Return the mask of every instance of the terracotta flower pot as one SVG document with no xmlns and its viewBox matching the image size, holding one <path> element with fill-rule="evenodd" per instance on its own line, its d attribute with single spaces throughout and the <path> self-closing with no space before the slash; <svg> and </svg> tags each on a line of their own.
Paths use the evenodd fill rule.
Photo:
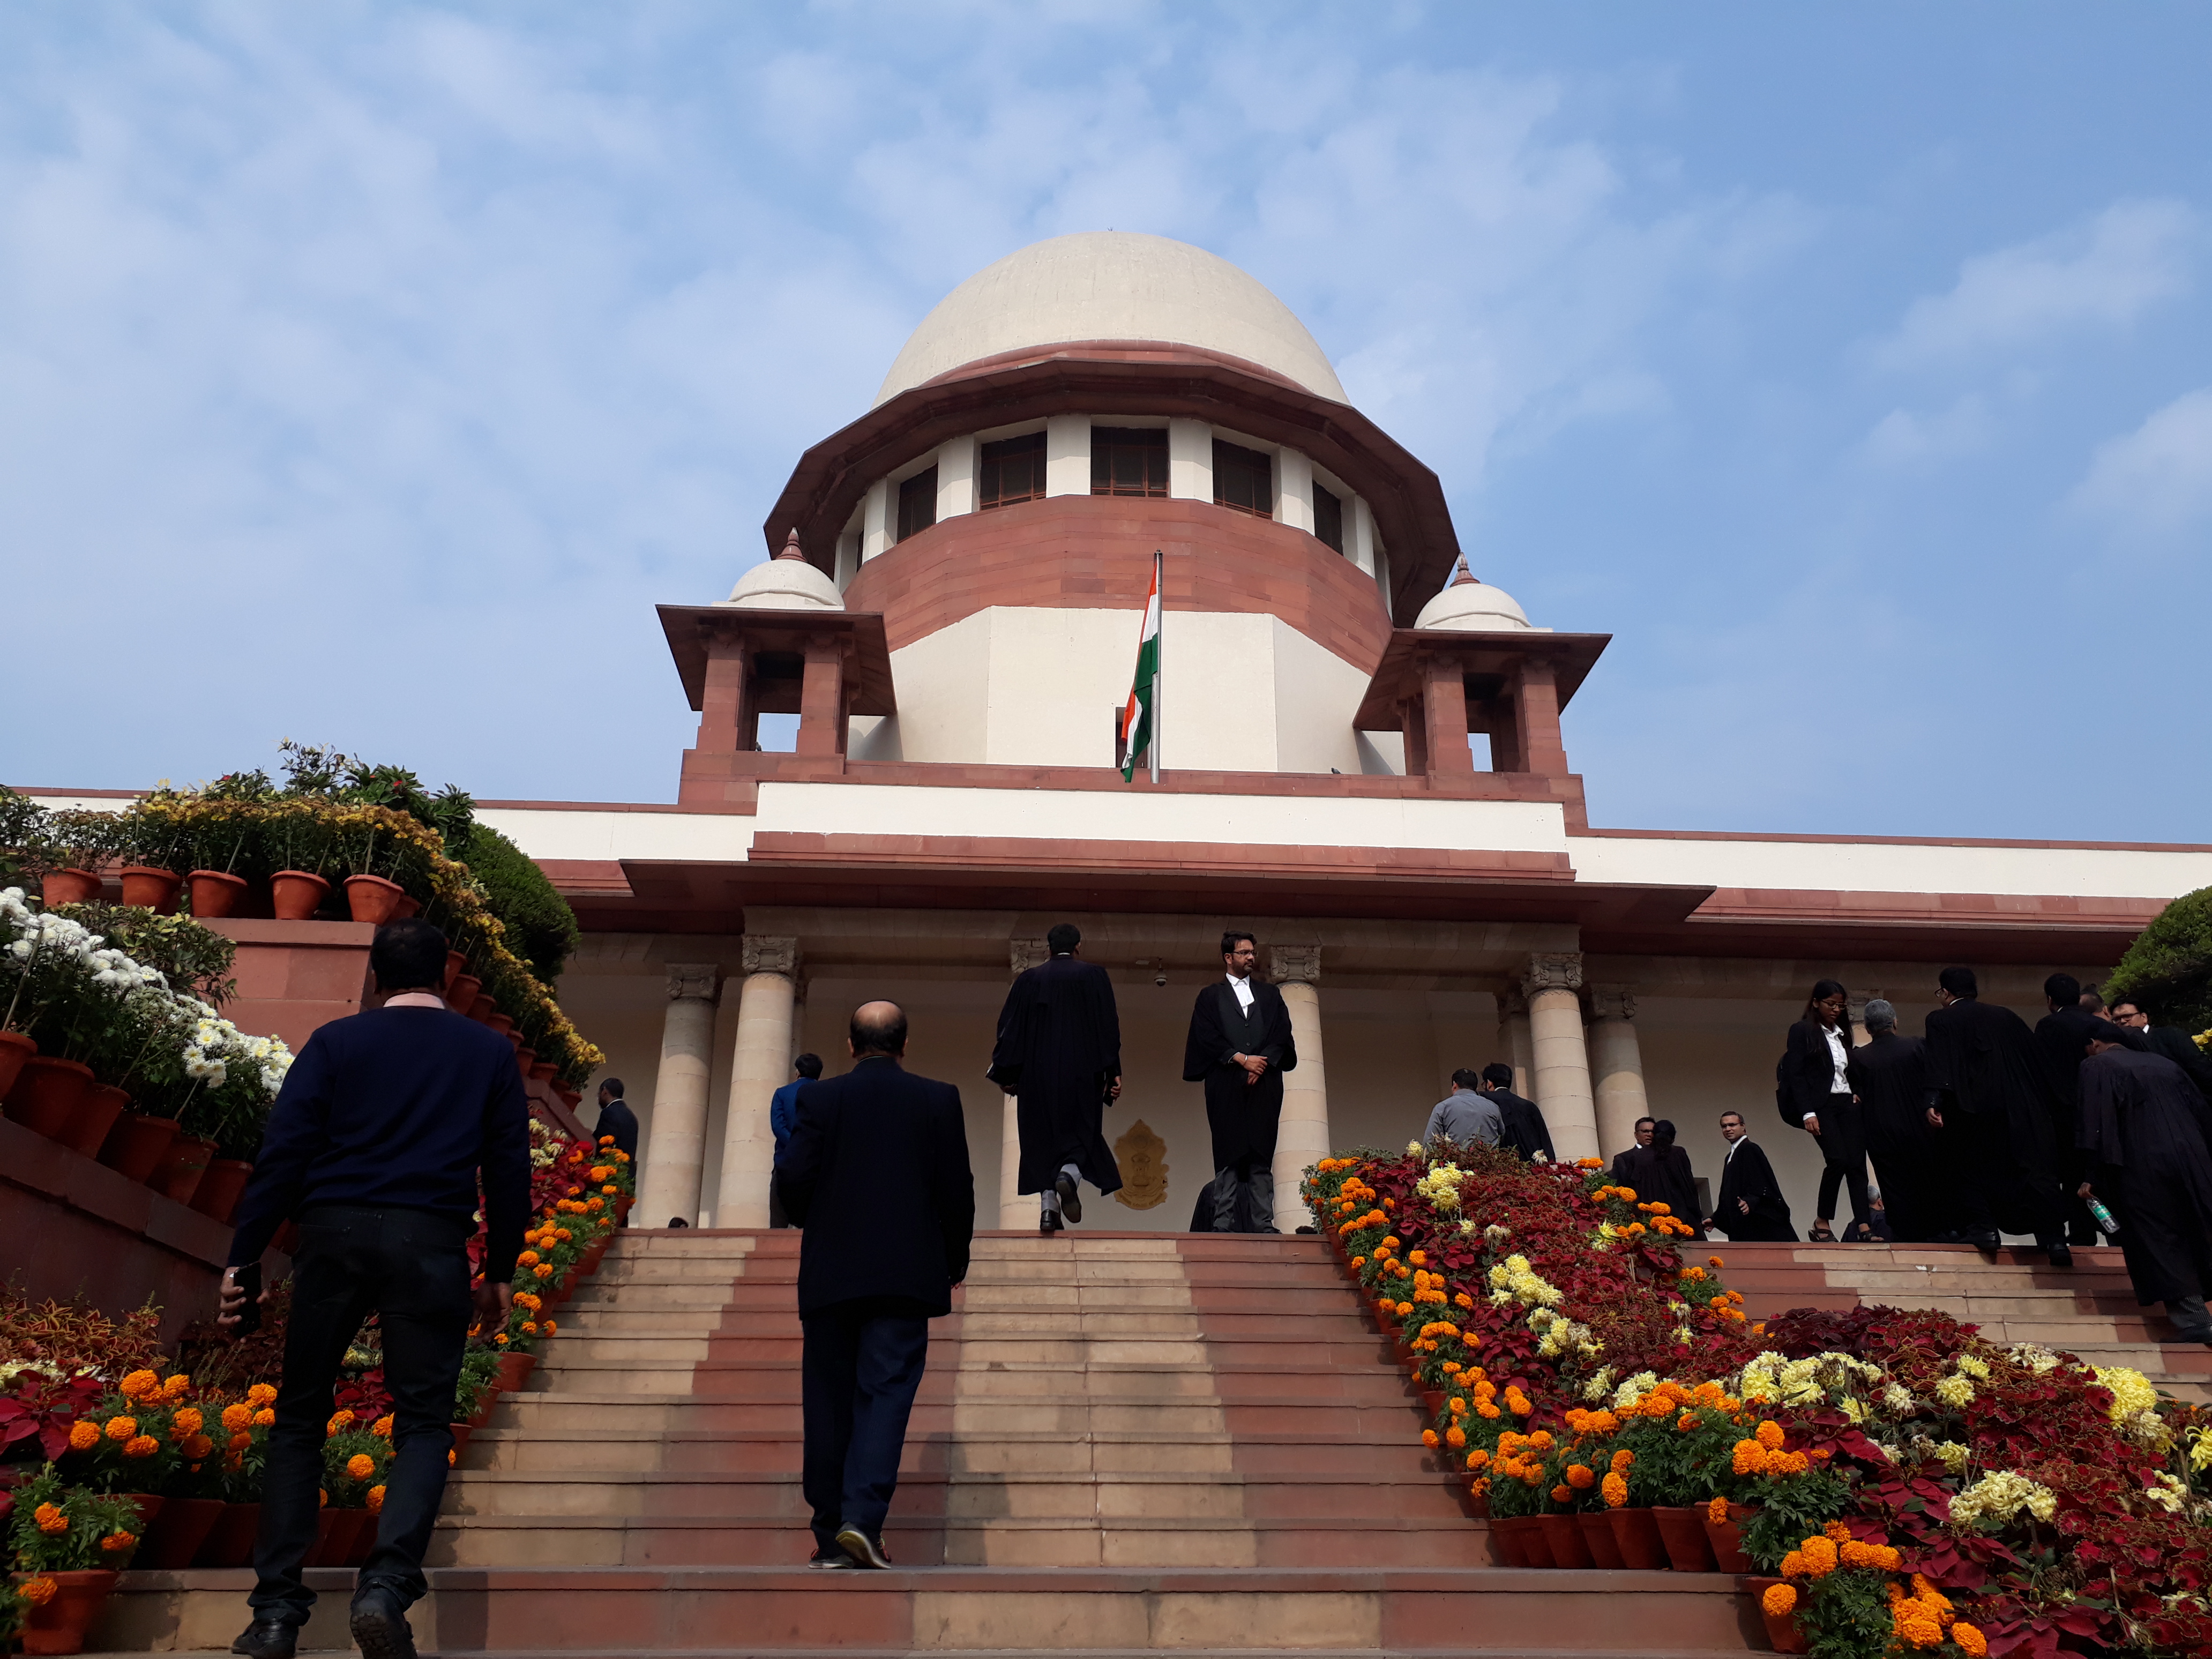
<svg viewBox="0 0 2212 1659">
<path fill-rule="evenodd" d="M 252 1164 L 242 1160 L 212 1158 L 189 1202 L 191 1208 L 225 1225 L 229 1224 L 252 1172 Z"/>
<path fill-rule="evenodd" d="M 530 1079 L 532 1066 L 536 1064 L 536 1054 L 534 1048 L 526 1046 L 517 1048 L 516 1060 L 519 1073 L 526 1083 Z"/>
<path fill-rule="evenodd" d="M 500 1386 L 504 1392 L 520 1392 L 537 1362 L 535 1353 L 507 1352 L 501 1354 L 497 1375 Z"/>
<path fill-rule="evenodd" d="M 1711 1547 L 1705 1533 L 1702 1510 L 1696 1508 L 1654 1506 L 1651 1511 L 1673 1571 L 1688 1572 L 1709 1572 L 1716 1570 Z"/>
<path fill-rule="evenodd" d="M 100 877 L 94 872 L 75 868 L 65 868 L 47 872 L 41 879 L 42 902 L 49 908 L 64 904 L 88 902 L 99 898 L 102 885 Z"/>
<path fill-rule="evenodd" d="M 305 1559 L 305 1565 L 313 1567 L 338 1566 L 350 1527 L 349 1516 L 353 1512 L 326 1504 L 318 1513 L 316 1538 Z"/>
<path fill-rule="evenodd" d="M 358 1567 L 363 1564 L 374 1544 L 380 1515 L 365 1508 L 343 1511 L 346 1520 L 341 1523 L 343 1544 L 337 1565 L 346 1567 Z"/>
<path fill-rule="evenodd" d="M 1502 1566 L 1515 1568 L 1525 1567 L 1528 1564 L 1520 1543 L 1518 1522 L 1526 1517 L 1492 1517 L 1488 1523 L 1493 1549 Z"/>
<path fill-rule="evenodd" d="M 1757 1577 L 1748 1579 L 1747 1588 L 1764 1626 L 1771 1650 L 1780 1654 L 1806 1654 L 1809 1650 L 1808 1640 L 1796 1626 L 1795 1610 L 1778 1615 L 1767 1612 L 1763 1602 L 1766 1590 L 1786 1581 L 1773 1577 Z"/>
<path fill-rule="evenodd" d="M 1551 1553 L 1548 1538 L 1540 1523 L 1540 1516 L 1529 1516 L 1518 1517 L 1517 1540 L 1526 1567 L 1550 1570 L 1556 1565 Z"/>
<path fill-rule="evenodd" d="M 192 1567 L 229 1569 L 249 1565 L 258 1531 L 260 1506 L 257 1504 L 225 1504 L 222 1513 L 192 1559 Z"/>
<path fill-rule="evenodd" d="M 4 1109 L 7 1115 L 37 1133 L 61 1140 L 93 1086 L 93 1073 L 82 1063 L 36 1054 L 24 1061 L 8 1094 Z"/>
<path fill-rule="evenodd" d="M 174 1571 L 187 1569 L 220 1520 L 226 1506 L 221 1499 L 171 1498 L 165 1502 L 158 1516 L 149 1528 L 131 1560 L 134 1569 Z"/>
<path fill-rule="evenodd" d="M 1714 1522 L 1708 1509 L 1703 1516 L 1705 1531 L 1718 1571 L 1733 1574 L 1747 1574 L 1753 1571 L 1753 1563 L 1741 1549 L 1741 1525 L 1757 1511 L 1750 1507 L 1732 1503 L 1728 1505 L 1726 1521 Z"/>
<path fill-rule="evenodd" d="M 179 1131 L 176 1120 L 126 1113 L 116 1121 L 97 1155 L 100 1161 L 131 1181 L 145 1182 L 158 1166 Z"/>
<path fill-rule="evenodd" d="M 510 1017 L 493 1007 L 489 1012 L 477 1016 L 482 1022 L 504 1036 L 514 1033 L 514 1023 Z"/>
<path fill-rule="evenodd" d="M 1670 1565 L 1666 1549 L 1650 1509 L 1622 1507 L 1610 1511 L 1609 1517 L 1625 1568 L 1639 1571 L 1667 1571 Z"/>
<path fill-rule="evenodd" d="M 633 1206 L 634 1200 L 629 1195 L 622 1195 L 616 1198 L 615 1204 L 617 1224 L 619 1227 L 625 1220 Z"/>
<path fill-rule="evenodd" d="M 57 1584 L 57 1593 L 42 1606 L 32 1607 L 20 1640 L 21 1652 L 27 1656 L 76 1655 L 83 1652 L 88 1630 L 118 1579 L 115 1570 L 100 1569 L 14 1575 L 19 1583 L 33 1577 L 48 1578 Z"/>
<path fill-rule="evenodd" d="M 294 870 L 277 871 L 270 878 L 273 915 L 277 921 L 297 921 L 313 919 L 330 889 L 330 883 L 318 874 Z"/>
<path fill-rule="evenodd" d="M 485 1426 L 504 1391 L 495 1378 L 491 1384 L 482 1391 L 473 1414 L 465 1423 L 453 1425 L 455 1433 L 465 1428 L 471 1431 Z"/>
<path fill-rule="evenodd" d="M 221 919 L 234 915 L 249 884 L 244 878 L 226 872 L 196 869 L 187 876 L 191 891 L 192 913 L 196 920 Z"/>
<path fill-rule="evenodd" d="M 162 914 L 173 914 L 183 878 L 175 872 L 159 867 L 132 865 L 120 870 L 123 904 L 150 908 Z"/>
<path fill-rule="evenodd" d="M 453 978 L 448 984 L 446 994 L 446 1000 L 450 1009 L 459 1014 L 468 1015 L 477 1000 L 482 984 L 475 976 L 464 973 Z"/>
<path fill-rule="evenodd" d="M 164 1196 L 188 1206 L 204 1175 L 216 1149 L 215 1143 L 179 1134 L 167 1150 L 147 1184 Z"/>
<path fill-rule="evenodd" d="M 529 1069 L 529 1074 L 532 1080 L 550 1085 L 558 1072 L 555 1063 L 543 1060 L 534 1060 Z"/>
<path fill-rule="evenodd" d="M 380 925 L 398 915 L 398 902 L 406 896 L 397 884 L 369 874 L 346 877 L 344 883 L 351 920 L 356 922 Z"/>
<path fill-rule="evenodd" d="M 453 1451 L 456 1463 L 465 1455 L 465 1450 L 475 1431 L 475 1425 L 471 1421 L 450 1425 Z"/>
<path fill-rule="evenodd" d="M 412 918 L 420 913 L 420 902 L 403 891 L 394 906 L 391 920 L 404 920 Z"/>
<path fill-rule="evenodd" d="M 162 1495 L 140 1492 L 126 1494 L 126 1500 L 132 1504 L 137 1514 L 140 1522 L 140 1536 L 151 1528 L 165 1505 L 166 1500 Z"/>
<path fill-rule="evenodd" d="M 1583 1542 L 1595 1567 L 1603 1570 L 1620 1570 L 1626 1565 L 1607 1510 L 1580 1511 L 1575 1517 L 1582 1531 Z"/>
<path fill-rule="evenodd" d="M 1588 1569 L 1594 1565 L 1592 1554 L 1585 1544 L 1577 1516 L 1571 1513 L 1546 1513 L 1538 1518 L 1555 1567 L 1565 1569 Z"/>
<path fill-rule="evenodd" d="M 447 990 L 458 978 L 466 971 L 467 961 L 465 955 L 459 951 L 449 950 L 447 956 L 447 966 L 442 987 Z"/>
<path fill-rule="evenodd" d="M 129 1094 L 118 1087 L 95 1084 L 85 1095 L 71 1119 L 58 1139 L 84 1157 L 95 1157 L 129 1102 Z"/>
<path fill-rule="evenodd" d="M 25 1063 L 37 1054 L 36 1042 L 26 1034 L 11 1031 L 0 1031 L 0 1097 L 4 1097 L 12 1089 Z"/>
</svg>

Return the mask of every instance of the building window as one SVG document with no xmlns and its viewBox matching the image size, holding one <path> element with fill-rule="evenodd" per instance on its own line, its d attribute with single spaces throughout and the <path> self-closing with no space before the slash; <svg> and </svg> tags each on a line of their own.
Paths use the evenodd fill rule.
<svg viewBox="0 0 2212 1659">
<path fill-rule="evenodd" d="M 1316 537 L 1323 544 L 1341 555 L 1344 551 L 1343 525 L 1343 504 L 1339 497 L 1316 482 L 1313 487 L 1313 504 Z"/>
<path fill-rule="evenodd" d="M 1168 435 L 1164 428 L 1128 428 L 1093 426 L 1092 429 L 1092 495 L 1100 495 L 1166 497 L 1169 494 Z"/>
<path fill-rule="evenodd" d="M 934 465 L 899 484 L 896 539 L 902 541 L 934 525 L 937 516 L 938 470 Z"/>
<path fill-rule="evenodd" d="M 978 509 L 987 510 L 1030 500 L 1043 498 L 1046 493 L 1046 441 L 1043 431 L 981 445 L 978 489 Z"/>
<path fill-rule="evenodd" d="M 1264 518 L 1273 518 L 1274 509 L 1273 458 L 1267 453 L 1216 439 L 1212 444 L 1214 495 L 1216 504 Z"/>
</svg>

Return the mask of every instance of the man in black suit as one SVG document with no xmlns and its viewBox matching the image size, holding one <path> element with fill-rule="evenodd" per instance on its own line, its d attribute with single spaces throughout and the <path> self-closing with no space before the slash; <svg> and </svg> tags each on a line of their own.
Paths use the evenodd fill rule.
<svg viewBox="0 0 2212 1659">
<path fill-rule="evenodd" d="M 616 1078 L 602 1081 L 598 1092 L 598 1115 L 593 1132 L 594 1137 L 614 1136 L 616 1148 L 635 1162 L 641 1127 L 634 1112 L 625 1103 L 623 1083 Z"/>
<path fill-rule="evenodd" d="M 1079 959 L 1080 933 L 1073 924 L 1060 923 L 1047 933 L 1048 960 L 1017 976 L 1002 1008 L 988 1079 L 1016 1097 L 1020 1155 L 1017 1193 L 1041 1194 L 1041 1233 L 1048 1236 L 1083 1217 L 1078 1183 L 1087 1179 L 1105 1196 L 1122 1186 L 1117 1163 L 1102 1133 L 1103 1109 L 1121 1091 L 1120 1032 L 1114 989 L 1105 969 Z"/>
<path fill-rule="evenodd" d="M 798 1291 L 803 1332 L 804 1493 L 812 1510 L 816 1566 L 888 1567 L 881 1533 L 895 1488 L 908 1420 L 927 1361 L 929 1320 L 950 1313 L 951 1291 L 968 1272 L 975 1200 L 957 1089 L 907 1073 L 902 1065 L 908 1024 L 896 1004 L 874 1000 L 854 1012 L 848 1036 L 854 1069 L 801 1091 L 798 1117 L 777 1175 L 787 1215 L 803 1231 Z"/>
<path fill-rule="evenodd" d="M 2140 1035 L 2148 1052 L 2156 1053 L 2177 1064 L 2208 1101 L 2212 1101 L 2212 1061 L 2187 1032 L 2178 1027 L 2151 1024 L 2148 1014 L 2133 997 L 2124 996 L 2112 1005 L 2110 1016 L 2113 1024 Z M 2100 1034 L 2100 1041 L 2114 1041 L 2108 1034 Z"/>
<path fill-rule="evenodd" d="M 1721 1115 L 1718 1126 L 1729 1146 L 1714 1214 L 1705 1224 L 1726 1234 L 1732 1242 L 1794 1242 L 1796 1238 L 1789 1208 L 1764 1151 L 1749 1139 L 1741 1114 L 1730 1110 Z"/>
<path fill-rule="evenodd" d="M 1238 1231 L 1239 1207 L 1249 1206 L 1251 1232 L 1274 1232 L 1273 1166 L 1283 1097 L 1282 1073 L 1296 1066 L 1297 1057 L 1288 1008 L 1279 989 L 1255 977 L 1256 945 L 1252 933 L 1231 930 L 1221 936 L 1224 977 L 1202 988 L 1196 997 L 1187 1041 L 1183 1080 L 1204 1083 L 1214 1170 L 1216 1232 Z"/>
<path fill-rule="evenodd" d="M 1557 1161 L 1547 1126 L 1538 1104 L 1512 1092 L 1513 1068 L 1499 1061 L 1485 1066 L 1479 1088 L 1499 1108 L 1504 1124 L 1501 1145 L 1516 1153 L 1524 1163 Z"/>
<path fill-rule="evenodd" d="M 2016 1012 L 1978 1001 L 1977 977 L 1969 967 L 1946 967 L 1939 975 L 1938 1007 L 1926 1017 L 1924 1054 L 1929 1121 L 1938 1131 L 1935 1146 L 1940 1173 L 1961 1220 L 1963 1241 L 1994 1250 L 2002 1232 L 2032 1233 L 2053 1267 L 2071 1267 L 2059 1182 L 2074 1161 L 2071 1147 L 2062 1145 L 2060 1131 L 2070 1120 L 2029 1028 Z"/>
</svg>

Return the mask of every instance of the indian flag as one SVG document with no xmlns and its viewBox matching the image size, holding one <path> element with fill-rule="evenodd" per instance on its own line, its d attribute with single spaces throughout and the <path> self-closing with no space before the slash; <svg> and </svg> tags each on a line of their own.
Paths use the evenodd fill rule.
<svg viewBox="0 0 2212 1659">
<path fill-rule="evenodd" d="M 1123 718 L 1122 750 L 1119 766 L 1126 781 L 1133 781 L 1138 757 L 1155 744 L 1158 721 L 1158 702 L 1161 672 L 1161 552 L 1156 550 L 1153 578 L 1141 626 L 1135 671 Z M 1150 768 L 1156 781 L 1159 771 L 1156 753 Z"/>
</svg>

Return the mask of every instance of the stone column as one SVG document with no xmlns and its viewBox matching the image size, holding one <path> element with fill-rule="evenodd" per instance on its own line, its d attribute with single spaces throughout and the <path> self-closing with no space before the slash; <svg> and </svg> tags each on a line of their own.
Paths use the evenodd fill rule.
<svg viewBox="0 0 2212 1659">
<path fill-rule="evenodd" d="M 740 994 L 715 1222 L 720 1228 L 765 1228 L 769 1218 L 769 1186 L 775 1146 L 769 1114 L 774 1091 L 789 1079 L 793 1021 L 799 945 L 794 938 L 747 935 L 742 940 L 744 977 Z"/>
<path fill-rule="evenodd" d="M 637 1200 L 641 1226 L 664 1227 L 673 1216 L 694 1224 L 699 1211 L 718 968 L 711 963 L 670 964 L 666 974 L 667 1007 Z"/>
<path fill-rule="evenodd" d="M 1273 1168 L 1275 1219 L 1278 1229 L 1287 1233 L 1309 1221 L 1300 1190 L 1304 1170 L 1331 1153 L 1325 1059 L 1317 986 L 1320 946 L 1286 945 L 1272 948 L 1269 976 L 1283 994 L 1291 1018 L 1297 1061 L 1296 1068 L 1283 1074 L 1284 1098 Z"/>
<path fill-rule="evenodd" d="M 1536 1101 L 1543 1111 L 1557 1155 L 1563 1162 L 1598 1155 L 1600 1149 L 1578 993 L 1582 981 L 1582 956 L 1578 953 L 1533 953 L 1522 975 L 1521 988 L 1528 1003 Z"/>
<path fill-rule="evenodd" d="M 1634 1145 L 1635 1120 L 1650 1115 L 1634 1017 L 1636 1000 L 1627 986 L 1595 985 L 1589 988 L 1589 1058 L 1601 1158 L 1607 1158 Z"/>
<path fill-rule="evenodd" d="M 1019 1137 L 1017 1098 L 1013 1094 L 1002 1096 L 1002 1129 L 999 1189 L 999 1227 L 1011 1231 L 1033 1231 L 1037 1227 L 1040 1198 L 1035 1194 L 1025 1197 L 1018 1193 Z M 1010 980 L 1042 963 L 1048 955 L 1044 939 L 1009 940 Z"/>
<path fill-rule="evenodd" d="M 1499 1042 L 1514 1072 L 1513 1091 L 1525 1098 L 1534 1099 L 1534 1062 L 1528 1000 L 1516 985 L 1498 993 Z"/>
</svg>

